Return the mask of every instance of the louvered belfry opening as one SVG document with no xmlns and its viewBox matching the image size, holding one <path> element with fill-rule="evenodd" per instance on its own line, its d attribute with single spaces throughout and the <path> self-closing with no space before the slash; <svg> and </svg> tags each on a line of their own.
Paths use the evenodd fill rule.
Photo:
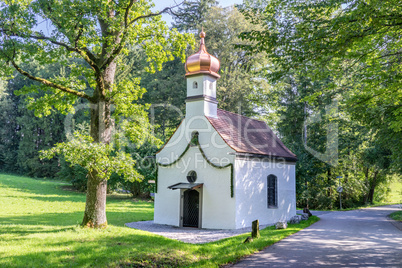
<svg viewBox="0 0 402 268">
<path fill-rule="evenodd" d="M 183 203 L 183 227 L 194 227 L 198 228 L 199 224 L 199 192 L 195 190 L 187 190 L 184 192 Z"/>
</svg>

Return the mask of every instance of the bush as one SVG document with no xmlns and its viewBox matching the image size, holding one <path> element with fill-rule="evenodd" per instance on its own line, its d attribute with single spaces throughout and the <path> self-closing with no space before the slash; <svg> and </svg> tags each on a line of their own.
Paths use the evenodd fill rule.
<svg viewBox="0 0 402 268">
<path fill-rule="evenodd" d="M 57 177 L 60 179 L 70 182 L 75 190 L 83 192 L 85 192 L 87 188 L 87 170 L 84 168 L 78 165 L 70 166 L 68 162 L 66 162 L 63 157 L 61 160 L 61 168 L 60 172 L 57 173 Z"/>
<path fill-rule="evenodd" d="M 150 193 L 154 192 L 154 184 L 149 184 L 148 180 L 156 180 L 156 166 L 154 158 L 148 157 L 155 154 L 157 148 L 147 143 L 140 147 L 130 150 L 130 147 L 125 150 L 132 154 L 133 157 L 136 161 L 136 167 L 138 171 L 143 177 L 143 181 L 128 181 L 123 178 L 125 177 L 113 173 L 108 182 L 107 192 L 110 193 L 118 189 L 124 190 L 132 194 L 133 197 L 150 198 Z M 87 169 L 77 165 L 71 167 L 68 162 L 67 162 L 62 158 L 60 163 L 61 169 L 57 174 L 57 177 L 63 180 L 70 181 L 75 190 L 85 192 L 87 188 Z"/>
</svg>

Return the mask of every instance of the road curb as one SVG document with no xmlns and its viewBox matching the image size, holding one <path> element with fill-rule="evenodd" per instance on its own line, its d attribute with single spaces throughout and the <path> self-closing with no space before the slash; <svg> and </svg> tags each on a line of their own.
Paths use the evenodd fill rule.
<svg viewBox="0 0 402 268">
<path fill-rule="evenodd" d="M 402 231 L 402 221 L 397 221 L 393 219 L 388 216 L 387 215 L 387 220 L 391 222 L 391 224 L 392 224 L 398 229 L 401 231 Z"/>
</svg>

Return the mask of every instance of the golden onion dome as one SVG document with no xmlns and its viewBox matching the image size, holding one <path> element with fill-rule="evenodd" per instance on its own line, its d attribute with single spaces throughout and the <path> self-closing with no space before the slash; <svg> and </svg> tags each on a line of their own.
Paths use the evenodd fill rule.
<svg viewBox="0 0 402 268">
<path fill-rule="evenodd" d="M 200 44 L 200 48 L 198 52 L 188 57 L 186 61 L 185 68 L 186 72 L 185 76 L 188 76 L 198 74 L 208 74 L 216 78 L 220 78 L 218 72 L 220 68 L 220 63 L 218 59 L 207 52 L 204 39 L 206 35 L 203 30 L 200 34 L 201 39 Z"/>
</svg>

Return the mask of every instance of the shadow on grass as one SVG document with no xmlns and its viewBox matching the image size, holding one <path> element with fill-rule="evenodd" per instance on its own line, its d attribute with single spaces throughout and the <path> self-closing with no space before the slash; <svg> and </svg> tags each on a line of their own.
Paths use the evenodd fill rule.
<svg viewBox="0 0 402 268">
<path fill-rule="evenodd" d="M 128 228 L 111 227 L 105 230 L 92 230 L 77 228 L 67 230 L 62 235 L 63 239 L 47 239 L 43 241 L 37 241 L 39 249 L 34 253 L 28 252 L 24 254 L 8 256 L 0 260 L 0 264 L 11 264 L 16 267 L 31 266 L 51 267 L 56 266 L 85 267 L 89 266 L 106 267 L 167 267 L 194 266 L 209 267 L 238 260 L 242 256 L 248 255 L 260 250 L 282 238 L 295 232 L 294 228 L 301 227 L 291 226 L 285 230 L 275 230 L 272 226 L 261 231 L 261 238 L 249 244 L 243 244 L 244 239 L 250 234 L 241 235 L 206 244 L 196 245 L 184 243 L 146 232 Z M 305 222 L 305 226 L 310 225 Z"/>
<path fill-rule="evenodd" d="M 9 216 L 0 216 L 0 225 L 31 225 L 60 226 L 67 226 L 76 225 L 81 223 L 84 213 L 84 211 L 76 211 L 78 212 L 64 213 L 45 213 L 29 215 Z M 125 223 L 137 221 L 145 221 L 153 219 L 153 214 L 151 209 L 135 211 L 117 212 L 111 211 L 107 212 L 107 217 L 109 225 L 124 226 Z"/>
<path fill-rule="evenodd" d="M 37 266 L 45 267 L 62 266 L 70 266 L 124 267 L 176 267 L 191 263 L 194 259 L 193 254 L 187 254 L 189 248 L 183 243 L 157 236 L 134 230 L 128 232 L 118 233 L 119 230 L 109 232 L 105 230 L 97 232 L 96 240 L 92 235 L 94 231 L 92 230 L 87 232 L 76 232 L 71 240 L 62 242 L 45 240 L 37 243 L 43 243 L 43 247 L 34 253 L 29 253 L 2 258 L 0 264 L 11 264 L 16 267 Z M 71 233 L 76 231 L 67 231 L 71 238 Z"/>
<path fill-rule="evenodd" d="M 243 241 L 248 234 L 238 236 L 211 243 L 199 245 L 187 244 L 150 233 L 134 229 L 111 226 L 104 230 L 94 230 L 75 227 L 75 218 L 81 219 L 83 212 L 75 212 L 71 213 L 45 213 L 38 215 L 29 215 L 0 218 L 0 224 L 9 224 L 0 226 L 0 232 L 16 236 L 6 245 L 17 247 L 24 244 L 20 251 L 11 251 L 0 259 L 0 267 L 51 267 L 55 266 L 86 267 L 92 266 L 103 267 L 173 267 L 193 265 L 206 266 L 218 266 L 218 264 L 232 262 L 242 256 L 248 255 L 273 243 L 284 236 L 292 233 L 292 226 L 285 230 L 273 230 L 272 226 L 261 231 L 261 238 L 250 244 L 244 244 Z M 115 212 L 108 212 L 109 222 L 125 219 L 120 216 L 127 213 Z M 306 222 L 297 228 L 311 224 Z M 313 222 L 315 217 L 311 217 Z"/>
<path fill-rule="evenodd" d="M 21 237 L 32 234 L 54 233 L 62 232 L 63 231 L 71 230 L 75 227 L 69 226 L 71 227 L 61 227 L 49 226 L 31 225 L 27 225 L 22 228 L 20 224 L 4 225 L 0 224 L 0 234 L 5 234 L 21 236 Z M 14 241 L 17 238 L 13 237 Z"/>
<path fill-rule="evenodd" d="M 45 213 L 29 215 L 9 216 L 4 216 L 0 217 L 0 224 L 5 225 L 35 225 L 58 226 L 67 226 L 76 225 L 79 220 L 83 218 L 83 212 L 74 212 L 72 213 Z"/>
<path fill-rule="evenodd" d="M 69 190 L 70 185 L 64 182 L 51 180 L 34 179 L 9 175 L 0 174 L 0 186 L 12 189 L 16 192 L 24 192 L 33 196 L 26 196 L 23 198 L 47 202 L 85 202 L 86 198 L 86 193 L 84 192 L 73 191 Z M 133 204 L 131 205 L 137 207 L 146 206 L 149 204 L 153 204 L 153 200 L 145 200 L 133 199 L 131 195 L 125 194 L 112 193 L 107 195 L 107 201 L 111 203 L 128 201 Z M 4 196 L 13 198 L 18 196 Z"/>
<path fill-rule="evenodd" d="M 0 177 L 0 184 L 2 188 L 8 188 L 18 193 L 23 192 L 29 195 L 23 197 L 47 202 L 63 202 L 67 201 L 74 202 L 85 202 L 85 193 L 70 192 L 62 190 L 62 186 L 66 185 L 65 183 L 53 181 L 36 180 L 34 179 L 22 177 L 12 176 L 0 174 L 3 177 Z M 17 195 L 13 197 L 19 197 Z"/>
</svg>

